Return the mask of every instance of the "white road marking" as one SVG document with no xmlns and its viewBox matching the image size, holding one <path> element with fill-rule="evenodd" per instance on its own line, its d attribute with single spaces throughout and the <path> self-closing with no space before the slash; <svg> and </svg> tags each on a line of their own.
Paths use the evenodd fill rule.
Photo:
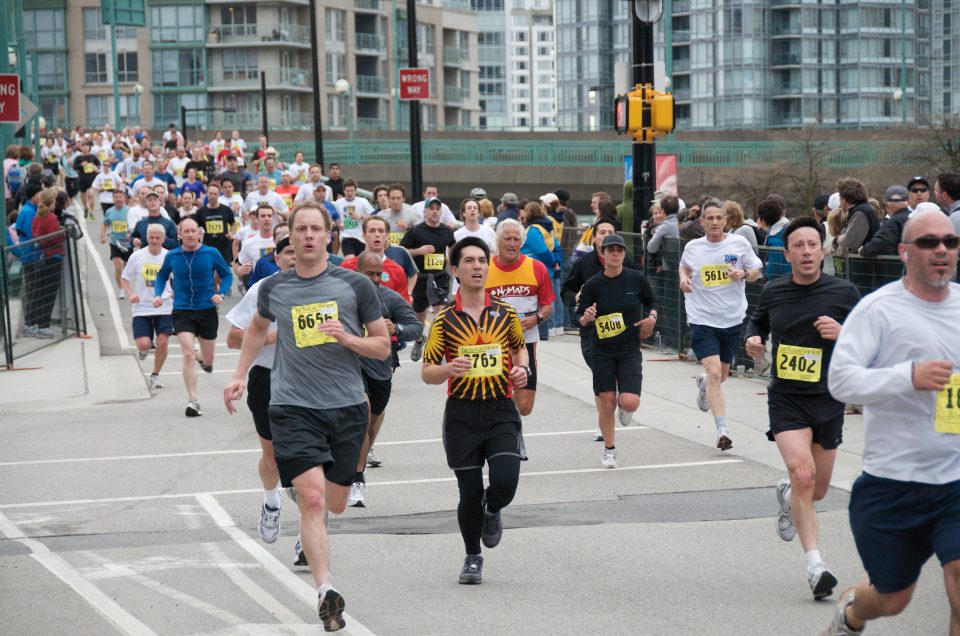
<svg viewBox="0 0 960 636">
<path fill-rule="evenodd" d="M 30 556 L 72 589 L 86 602 L 123 633 L 135 636 L 145 636 L 156 635 L 153 631 L 133 616 L 94 585 L 82 577 L 80 573 L 59 556 L 50 551 L 44 543 L 24 537 L 22 531 L 0 512 L 0 530 L 7 538 L 14 539 L 31 550 Z"/>
<path fill-rule="evenodd" d="M 111 498 L 12 503 L 0 504 L 0 509 L 10 509 L 64 506 L 84 504 L 101 504 L 105 505 L 126 502 L 159 500 L 206 496 L 217 496 L 262 493 L 262 489 L 246 489 L 170 494 L 133 496 Z M 615 474 L 625 471 L 695 467 L 734 464 L 743 463 L 742 459 L 723 459 L 692 462 L 627 466 L 620 466 L 616 469 L 596 468 L 532 472 L 521 472 L 520 477 L 554 476 L 572 474 L 595 473 Z M 366 487 L 408 485 L 457 481 L 455 477 L 434 478 L 378 482 L 368 481 Z"/>
<path fill-rule="evenodd" d="M 123 324 L 119 307 L 113 287 L 96 247 L 90 237 L 90 232 L 85 232 L 82 239 L 86 244 L 106 291 L 107 300 L 114 326 L 118 336 L 120 348 L 125 350 L 134 348 Z"/>
<path fill-rule="evenodd" d="M 157 459 L 202 456 L 260 453 L 260 448 L 253 449 L 243 449 L 212 451 L 202 451 L 175 453 L 116 456 L 73 458 L 0 462 L 0 467 L 26 466 L 30 465 L 72 463 L 106 461 L 138 461 L 146 459 Z M 376 447 L 407 445 L 426 443 L 442 443 L 442 438 L 426 438 L 424 439 L 378 442 Z M 593 433 L 594 429 L 588 430 L 560 431 L 533 433 L 525 433 L 524 438 L 588 434 Z M 618 434 L 632 431 L 649 430 L 649 427 L 641 426 L 618 429 Z"/>
<path fill-rule="evenodd" d="M 199 494 L 195 498 L 208 512 L 216 524 L 241 547 L 263 565 L 265 569 L 287 587 L 312 608 L 317 606 L 317 591 L 309 584 L 295 574 L 258 543 L 237 527 L 227 511 L 211 495 Z M 358 636 L 374 636 L 372 632 L 351 616 L 345 613 L 346 628 L 343 633 Z"/>
<path fill-rule="evenodd" d="M 181 376 L 183 371 L 170 371 L 168 372 L 162 372 L 157 375 L 164 376 Z M 224 374 L 229 373 L 231 374 L 235 371 L 232 369 L 216 369 L 211 372 L 211 374 Z M 198 377 L 204 375 L 210 375 L 205 372 L 201 373 L 198 373 Z M 144 372 L 143 375 L 148 376 L 152 374 L 149 372 Z"/>
</svg>

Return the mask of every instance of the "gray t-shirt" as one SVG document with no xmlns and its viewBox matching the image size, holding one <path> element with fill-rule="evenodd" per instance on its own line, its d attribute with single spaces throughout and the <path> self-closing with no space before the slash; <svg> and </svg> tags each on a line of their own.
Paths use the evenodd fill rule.
<svg viewBox="0 0 960 636">
<path fill-rule="evenodd" d="M 398 329 L 397 338 L 401 342 L 414 340 L 420 337 L 422 333 L 422 325 L 411 307 L 398 293 L 381 284 L 377 288 L 382 304 L 382 316 L 392 321 Z M 378 380 L 387 380 L 392 378 L 394 368 L 399 365 L 394 351 L 387 358 L 380 360 L 364 357 L 360 357 L 360 363 L 364 373 L 369 377 Z"/>
<path fill-rule="evenodd" d="M 261 316 L 277 323 L 278 333 L 275 359 L 271 374 L 271 405 L 288 405 L 320 409 L 338 408 L 364 403 L 364 388 L 357 355 L 328 336 L 319 332 L 316 327 L 325 320 L 335 318 L 342 323 L 346 332 L 358 336 L 363 336 L 364 325 L 382 317 L 381 302 L 373 283 L 362 274 L 329 265 L 326 270 L 317 276 L 309 279 L 299 277 L 294 269 L 279 273 L 263 281 L 258 296 L 258 311 Z"/>
</svg>

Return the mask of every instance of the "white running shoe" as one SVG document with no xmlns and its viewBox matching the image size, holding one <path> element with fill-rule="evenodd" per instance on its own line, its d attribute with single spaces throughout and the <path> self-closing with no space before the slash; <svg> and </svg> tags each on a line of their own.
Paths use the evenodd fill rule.
<svg viewBox="0 0 960 636">
<path fill-rule="evenodd" d="M 593 436 L 593 440 L 596 442 L 600 442 L 604 441 L 603 435 L 601 429 L 598 428 L 594 433 Z"/>
<path fill-rule="evenodd" d="M 149 378 L 149 387 L 152 389 L 160 389 L 165 388 L 159 376 L 155 374 L 151 374 Z"/>
<path fill-rule="evenodd" d="M 372 448 L 368 452 L 366 462 L 367 466 L 372 467 L 380 467 L 383 463 L 381 459 L 375 454 Z"/>
<path fill-rule="evenodd" d="M 365 507 L 365 483 L 361 482 L 353 482 L 350 493 L 348 500 L 348 507 Z"/>
<path fill-rule="evenodd" d="M 832 595 L 833 591 L 837 583 L 836 578 L 821 562 L 812 569 L 808 569 L 808 581 L 815 600 L 822 600 Z"/>
<path fill-rule="evenodd" d="M 138 350 L 137 355 L 138 359 L 141 361 L 145 360 L 148 356 L 149 352 L 149 350 L 145 350 L 141 351 Z"/>
<path fill-rule="evenodd" d="M 621 426 L 628 427 L 632 422 L 634 413 L 626 411 L 619 406 L 617 406 L 616 413 L 617 418 Z"/>
<path fill-rule="evenodd" d="M 845 613 L 846 608 L 853 604 L 855 597 L 854 589 L 852 587 L 842 594 L 833 620 L 825 630 L 821 632 L 821 636 L 857 636 L 864 633 L 864 629 L 856 630 L 852 629 L 847 623 Z"/>
<path fill-rule="evenodd" d="M 790 497 L 791 489 L 791 485 L 788 478 L 781 478 L 776 488 L 776 493 L 779 509 L 776 526 L 778 536 L 784 541 L 792 541 L 796 535 L 796 529 L 792 517 L 792 507 L 788 501 Z"/>
<path fill-rule="evenodd" d="M 194 399 L 189 400 L 188 404 L 185 410 L 185 415 L 188 417 L 196 417 L 202 415 L 200 404 L 198 399 L 194 398 Z"/>
<path fill-rule="evenodd" d="M 125 299 L 125 294 L 123 290 L 124 289 L 118 289 L 116 295 L 117 299 L 121 299 L 119 300 Z"/>
<path fill-rule="evenodd" d="M 732 438 L 728 430 L 724 428 L 718 430 L 718 435 L 717 448 L 722 451 L 730 450 L 733 446 Z"/>
<path fill-rule="evenodd" d="M 258 532 L 261 539 L 267 543 L 275 543 L 280 533 L 280 518 L 281 510 L 279 507 L 275 509 L 269 507 L 262 503 L 260 519 L 258 525 Z"/>
<path fill-rule="evenodd" d="M 705 373 L 701 373 L 697 378 L 698 393 L 697 396 L 697 406 L 701 411 L 706 412 L 709 410 L 709 405 L 707 397 L 707 379 Z"/>
<path fill-rule="evenodd" d="M 603 456 L 601 464 L 604 468 L 617 468 L 616 455 L 616 449 L 603 448 Z"/>
</svg>

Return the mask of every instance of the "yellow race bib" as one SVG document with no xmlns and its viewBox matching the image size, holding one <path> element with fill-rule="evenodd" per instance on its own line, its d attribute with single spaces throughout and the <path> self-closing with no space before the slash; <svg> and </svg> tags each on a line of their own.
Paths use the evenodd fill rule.
<svg viewBox="0 0 960 636">
<path fill-rule="evenodd" d="M 723 265 L 708 265 L 702 266 L 700 272 L 702 284 L 706 288 L 718 287 L 728 285 L 733 281 L 729 278 L 730 266 L 725 264 Z"/>
<path fill-rule="evenodd" d="M 463 376 L 472 378 L 481 377 L 489 377 L 501 375 L 503 371 L 502 358 L 502 346 L 498 343 L 462 346 L 458 350 L 458 355 L 470 357 L 472 361 L 472 368 Z"/>
<path fill-rule="evenodd" d="M 83 166 L 83 171 L 86 173 L 93 173 L 95 169 L 94 165 L 90 163 L 85 163 Z"/>
<path fill-rule="evenodd" d="M 102 182 L 103 190 L 112 192 L 115 188 L 115 185 L 112 179 L 107 179 Z"/>
<path fill-rule="evenodd" d="M 325 321 L 338 318 L 338 307 L 336 301 L 325 302 L 292 307 L 291 312 L 296 346 L 300 348 L 337 342 L 334 338 L 318 331 L 317 327 Z"/>
<path fill-rule="evenodd" d="M 184 169 L 179 167 L 174 169 L 174 176 L 178 177 L 182 177 L 184 172 Z"/>
<path fill-rule="evenodd" d="M 285 204 L 288 208 L 292 208 L 293 206 L 293 197 L 288 196 L 284 196 L 282 200 L 283 200 Z"/>
<path fill-rule="evenodd" d="M 626 328 L 623 314 L 618 312 L 599 316 L 595 320 L 595 327 L 597 332 L 598 338 L 603 339 L 611 338 L 624 332 Z"/>
<path fill-rule="evenodd" d="M 216 235 L 224 233 L 224 225 L 222 220 L 207 220 L 205 223 L 205 230 L 207 234 Z"/>
<path fill-rule="evenodd" d="M 388 237 L 389 241 L 389 244 L 395 246 L 399 246 L 405 233 L 401 232 L 391 232 Z"/>
<path fill-rule="evenodd" d="M 424 269 L 430 271 L 438 271 L 443 269 L 445 261 L 445 254 L 441 253 L 424 254 Z"/>
<path fill-rule="evenodd" d="M 268 181 L 270 190 L 275 190 L 277 184 L 276 179 L 269 179 Z"/>
<path fill-rule="evenodd" d="M 161 266 L 160 264 L 144 264 L 141 270 L 141 274 L 147 287 L 154 287 L 156 278 Z"/>
<path fill-rule="evenodd" d="M 777 350 L 777 377 L 781 379 L 816 383 L 821 379 L 822 349 L 816 348 L 801 347 L 779 344 Z"/>
<path fill-rule="evenodd" d="M 947 386 L 937 394 L 935 414 L 935 431 L 941 433 L 960 434 L 960 373 L 953 373 Z"/>
<path fill-rule="evenodd" d="M 112 223 L 112 232 L 118 234 L 122 234 L 128 231 L 127 221 L 114 220 Z"/>
</svg>

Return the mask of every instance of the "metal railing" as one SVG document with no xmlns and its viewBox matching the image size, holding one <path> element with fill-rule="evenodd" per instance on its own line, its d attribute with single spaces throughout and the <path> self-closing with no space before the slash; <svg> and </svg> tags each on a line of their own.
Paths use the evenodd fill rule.
<svg viewBox="0 0 960 636">
<path fill-rule="evenodd" d="M 364 75 L 357 75 L 355 88 L 357 93 L 372 94 L 382 94 L 386 92 L 386 80 L 380 77 Z"/>
<path fill-rule="evenodd" d="M 457 66 L 468 60 L 469 52 L 458 47 L 452 46 L 446 46 L 443 48 L 444 66 Z"/>
<path fill-rule="evenodd" d="M 379 52 L 384 52 L 384 37 L 375 33 L 356 32 L 355 45 L 357 50 L 371 50 Z"/>
<path fill-rule="evenodd" d="M 354 5 L 355 9 L 362 10 L 377 11 L 377 12 L 381 11 L 381 4 L 380 0 L 354 0 Z"/>
<path fill-rule="evenodd" d="M 3 362 L 8 369 L 13 367 L 15 360 L 57 342 L 86 332 L 81 272 L 78 247 L 79 233 L 78 228 L 73 227 L 12 245 L 0 246 L 0 338 L 3 350 Z"/>
<path fill-rule="evenodd" d="M 444 101 L 450 104 L 462 104 L 465 100 L 469 98 L 469 89 L 464 87 L 454 86 L 448 86 L 444 88 Z"/>
<path fill-rule="evenodd" d="M 288 87 L 308 90 L 312 89 L 312 75 L 309 69 L 282 67 L 254 68 L 222 68 L 215 70 L 210 70 L 208 74 L 208 85 L 212 87 L 234 87 L 255 88 L 259 87 L 261 70 L 265 73 L 268 86 L 275 87 Z"/>
<path fill-rule="evenodd" d="M 279 22 L 275 23 L 229 24 L 210 27 L 207 37 L 207 44 L 213 45 L 220 44 L 236 44 L 262 42 L 279 43 L 287 42 L 309 45 L 310 37 L 309 30 L 306 26 L 290 23 Z"/>
</svg>

